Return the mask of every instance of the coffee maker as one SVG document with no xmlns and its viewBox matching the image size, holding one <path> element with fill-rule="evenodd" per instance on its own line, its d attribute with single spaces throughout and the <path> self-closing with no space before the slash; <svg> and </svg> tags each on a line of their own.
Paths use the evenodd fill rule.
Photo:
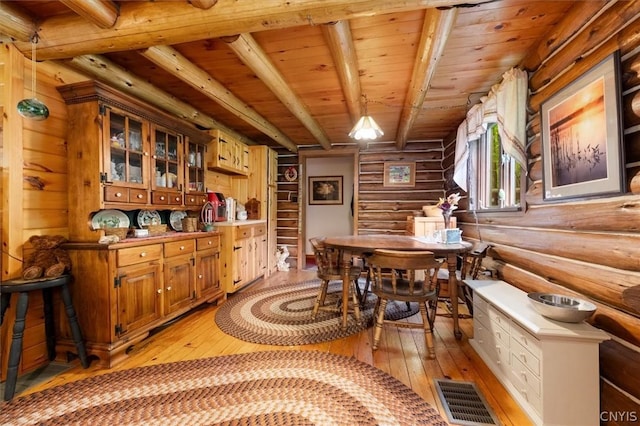
<svg viewBox="0 0 640 426">
<path fill-rule="evenodd" d="M 207 192 L 208 200 L 213 206 L 214 211 L 215 215 L 215 221 L 227 221 L 227 208 L 225 198 L 222 193 Z"/>
</svg>

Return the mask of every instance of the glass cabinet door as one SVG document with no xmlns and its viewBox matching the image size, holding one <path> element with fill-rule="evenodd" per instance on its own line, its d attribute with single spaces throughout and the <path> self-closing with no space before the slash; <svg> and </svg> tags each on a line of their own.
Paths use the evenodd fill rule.
<svg viewBox="0 0 640 426">
<path fill-rule="evenodd" d="M 157 189 L 168 189 L 178 191 L 182 190 L 183 181 L 180 164 L 181 160 L 183 143 L 182 136 L 157 127 L 152 132 L 154 137 L 152 146 L 154 178 L 152 184 L 152 188 Z"/>
<path fill-rule="evenodd" d="M 108 124 L 110 137 L 109 142 L 109 149 L 107 150 L 107 160 L 108 170 L 105 170 L 108 176 L 108 181 L 115 184 L 138 187 L 145 187 L 147 174 L 144 158 L 145 157 L 143 140 L 143 125 L 141 120 L 107 109 Z"/>
<path fill-rule="evenodd" d="M 185 163 L 186 171 L 186 192 L 204 192 L 204 182 L 205 168 L 203 162 L 204 162 L 206 146 L 197 143 L 187 142 L 187 146 Z"/>
</svg>

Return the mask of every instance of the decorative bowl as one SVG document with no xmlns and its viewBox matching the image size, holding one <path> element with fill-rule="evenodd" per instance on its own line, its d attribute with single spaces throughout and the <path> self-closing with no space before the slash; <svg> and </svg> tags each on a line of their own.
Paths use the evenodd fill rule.
<svg viewBox="0 0 640 426">
<path fill-rule="evenodd" d="M 545 317 L 558 321 L 572 323 L 578 323 L 590 317 L 596 310 L 596 306 L 592 303 L 579 299 L 564 295 L 535 292 L 528 294 L 529 299 L 536 311 Z"/>
</svg>

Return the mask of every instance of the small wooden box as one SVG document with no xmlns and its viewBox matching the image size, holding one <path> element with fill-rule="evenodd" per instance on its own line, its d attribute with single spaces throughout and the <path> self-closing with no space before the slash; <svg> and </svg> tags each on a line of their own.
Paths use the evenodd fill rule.
<svg viewBox="0 0 640 426">
<path fill-rule="evenodd" d="M 247 212 L 247 219 L 254 220 L 260 219 L 261 213 L 261 203 L 256 198 L 252 198 L 245 204 L 245 208 Z"/>
</svg>

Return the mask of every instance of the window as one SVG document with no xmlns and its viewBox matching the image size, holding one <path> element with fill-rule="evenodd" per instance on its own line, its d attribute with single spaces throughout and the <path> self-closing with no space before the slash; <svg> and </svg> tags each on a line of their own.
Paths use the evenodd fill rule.
<svg viewBox="0 0 640 426">
<path fill-rule="evenodd" d="M 469 186 L 470 208 L 479 212 L 501 210 L 520 210 L 523 186 L 523 180 L 522 165 L 504 151 L 500 139 L 497 123 L 489 123 L 486 132 L 477 140 L 470 143 L 470 180 L 475 183 Z"/>
</svg>

